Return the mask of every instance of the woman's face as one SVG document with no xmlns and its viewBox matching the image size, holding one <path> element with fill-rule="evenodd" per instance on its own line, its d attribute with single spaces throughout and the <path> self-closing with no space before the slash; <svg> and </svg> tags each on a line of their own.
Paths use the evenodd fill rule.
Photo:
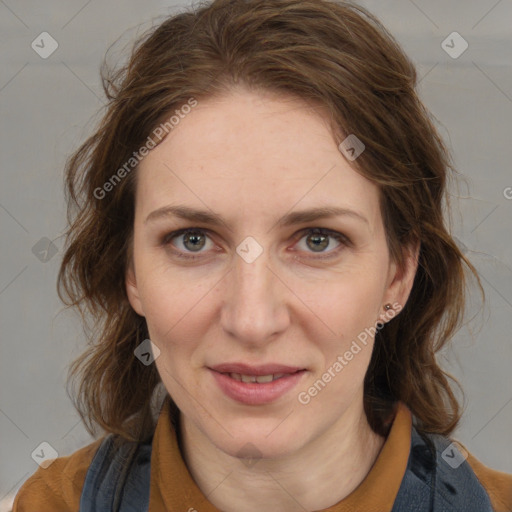
<svg viewBox="0 0 512 512">
<path fill-rule="evenodd" d="M 251 443 L 262 456 L 278 456 L 298 450 L 340 422 L 362 413 L 363 380 L 371 355 L 375 323 L 384 315 L 383 304 L 392 303 L 399 310 L 407 299 L 415 272 L 414 256 L 403 273 L 390 261 L 379 207 L 377 187 L 352 169 L 338 148 L 322 115 L 296 100 L 268 96 L 239 89 L 224 97 L 199 102 L 141 163 L 138 172 L 133 254 L 135 267 L 127 272 L 127 291 L 133 308 L 146 318 L 151 340 L 161 351 L 155 362 L 165 387 L 187 419 L 221 450 L 234 456 Z M 271 383 L 245 383 L 238 374 L 285 375 Z M 323 208 L 342 208 L 346 213 L 315 218 L 302 212 Z M 161 209 L 171 207 L 204 212 L 191 220 Z M 171 234 L 186 227 L 194 232 Z M 218 367 L 241 364 L 246 367 Z"/>
</svg>

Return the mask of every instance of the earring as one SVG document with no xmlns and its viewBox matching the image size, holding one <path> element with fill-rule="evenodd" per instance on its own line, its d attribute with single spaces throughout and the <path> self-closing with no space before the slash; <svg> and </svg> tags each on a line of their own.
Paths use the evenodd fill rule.
<svg viewBox="0 0 512 512">
<path fill-rule="evenodd" d="M 387 311 L 392 308 L 392 305 L 388 303 L 388 305 L 387 303 L 384 307 L 384 309 Z"/>
</svg>

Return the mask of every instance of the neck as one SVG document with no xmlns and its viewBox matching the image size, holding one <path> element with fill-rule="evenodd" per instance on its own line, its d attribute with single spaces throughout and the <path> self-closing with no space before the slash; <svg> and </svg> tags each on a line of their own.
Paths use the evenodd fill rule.
<svg viewBox="0 0 512 512">
<path fill-rule="evenodd" d="M 179 419 L 180 423 L 182 454 L 193 479 L 206 497 L 213 505 L 224 512 L 259 512 L 263 510 L 279 510 L 283 512 L 302 512 L 306 510 L 319 510 L 330 507 L 343 499 L 359 486 L 371 469 L 386 439 L 373 432 L 368 423 L 361 403 L 353 403 L 338 420 L 319 436 L 313 439 L 299 450 L 281 457 L 260 459 L 250 464 L 219 449 L 191 422 L 181 413 Z"/>
</svg>

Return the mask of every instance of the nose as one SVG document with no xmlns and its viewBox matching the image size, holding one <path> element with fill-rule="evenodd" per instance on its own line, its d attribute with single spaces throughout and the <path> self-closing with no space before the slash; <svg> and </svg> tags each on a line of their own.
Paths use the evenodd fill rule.
<svg viewBox="0 0 512 512">
<path fill-rule="evenodd" d="M 287 301 L 291 293 L 282 281 L 282 277 L 272 268 L 268 251 L 264 250 L 252 263 L 247 261 L 237 253 L 233 257 L 232 270 L 227 277 L 221 313 L 221 326 L 226 332 L 248 348 L 260 348 L 274 340 L 278 335 L 286 330 L 290 321 Z"/>
</svg>

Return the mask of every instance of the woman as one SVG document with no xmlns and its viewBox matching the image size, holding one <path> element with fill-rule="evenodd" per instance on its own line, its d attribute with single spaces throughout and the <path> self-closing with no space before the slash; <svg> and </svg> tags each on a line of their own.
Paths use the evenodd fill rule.
<svg viewBox="0 0 512 512">
<path fill-rule="evenodd" d="M 92 436 L 99 425 L 107 435 L 38 471 L 20 488 L 13 510 L 288 511 L 512 511 L 512 476 L 487 468 L 449 437 L 462 415 L 458 401 L 434 356 L 461 326 L 467 269 L 477 275 L 446 229 L 442 208 L 451 169 L 450 156 L 415 91 L 416 71 L 393 38 L 370 13 L 354 5 L 313 0 L 218 0 L 206 6 L 169 18 L 139 41 L 127 66 L 103 83 L 110 102 L 100 127 L 67 163 L 70 233 L 59 276 L 61 298 L 93 321 L 90 349 L 73 364 L 71 375 L 80 379 L 75 404 Z"/>
</svg>

